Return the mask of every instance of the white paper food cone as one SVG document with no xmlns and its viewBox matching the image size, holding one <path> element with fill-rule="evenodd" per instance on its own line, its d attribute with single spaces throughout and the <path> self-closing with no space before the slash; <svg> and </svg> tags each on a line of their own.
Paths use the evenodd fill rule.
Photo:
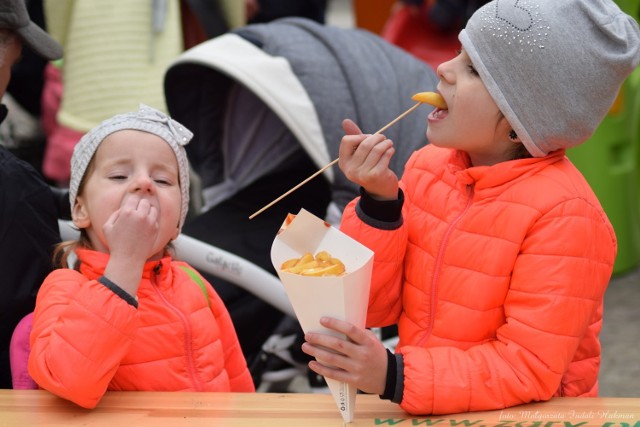
<svg viewBox="0 0 640 427">
<path fill-rule="evenodd" d="M 302 209 L 286 228 L 280 230 L 273 243 L 271 251 L 272 262 L 283 284 L 303 331 L 307 332 L 312 331 L 336 334 L 320 325 L 319 318 L 326 316 L 344 320 L 360 327 L 365 325 L 373 260 L 373 252 L 361 244 L 307 211 Z M 346 273 L 341 276 L 310 277 L 280 271 L 281 263 L 292 258 L 298 258 L 308 252 L 314 254 L 320 251 L 325 251 L 344 262 Z M 352 422 L 357 390 L 348 384 L 326 379 L 330 390 L 345 422 Z"/>
</svg>

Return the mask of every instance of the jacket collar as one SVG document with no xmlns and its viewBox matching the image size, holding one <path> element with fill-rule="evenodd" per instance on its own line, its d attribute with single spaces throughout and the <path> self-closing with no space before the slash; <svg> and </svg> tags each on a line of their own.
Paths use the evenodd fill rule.
<svg viewBox="0 0 640 427">
<path fill-rule="evenodd" d="M 80 273 L 91 280 L 95 280 L 103 275 L 109 258 L 109 254 L 88 249 L 76 249 L 76 253 L 80 262 Z M 167 253 L 161 260 L 147 261 L 144 265 L 142 279 L 150 279 L 154 273 L 160 280 L 170 274 L 171 256 Z"/>
<path fill-rule="evenodd" d="M 498 187 L 506 183 L 528 176 L 532 175 L 552 164 L 565 160 L 565 150 L 561 149 L 551 153 L 544 157 L 521 159 L 503 162 L 490 166 L 470 166 L 469 158 L 466 153 L 456 150 L 452 150 L 449 166 L 449 171 L 454 174 L 458 182 L 465 185 L 474 185 L 476 191 Z"/>
</svg>

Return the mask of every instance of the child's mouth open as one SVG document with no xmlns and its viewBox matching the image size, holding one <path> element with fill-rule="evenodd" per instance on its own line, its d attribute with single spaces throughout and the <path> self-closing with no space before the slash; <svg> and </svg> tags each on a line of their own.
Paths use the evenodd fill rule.
<svg viewBox="0 0 640 427">
<path fill-rule="evenodd" d="M 436 108 L 428 115 L 428 120 L 431 121 L 438 121 L 443 119 L 447 117 L 449 111 L 448 109 L 444 109 Z"/>
</svg>

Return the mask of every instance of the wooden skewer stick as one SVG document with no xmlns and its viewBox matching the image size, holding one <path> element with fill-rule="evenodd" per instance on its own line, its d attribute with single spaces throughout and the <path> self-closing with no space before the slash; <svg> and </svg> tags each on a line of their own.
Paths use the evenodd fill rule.
<svg viewBox="0 0 640 427">
<path fill-rule="evenodd" d="M 319 175 L 339 161 L 339 158 L 337 158 L 331 162 L 292 188 L 256 212 L 249 216 L 249 219 L 252 219 L 284 198 L 314 178 Z M 383 132 L 404 117 L 413 111 L 423 103 L 418 101 L 417 103 L 376 132 L 375 135 Z"/>
</svg>

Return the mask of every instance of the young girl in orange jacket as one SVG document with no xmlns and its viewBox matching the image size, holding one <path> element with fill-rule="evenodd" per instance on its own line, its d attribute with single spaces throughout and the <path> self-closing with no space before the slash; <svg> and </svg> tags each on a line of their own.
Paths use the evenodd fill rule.
<svg viewBox="0 0 640 427">
<path fill-rule="evenodd" d="M 82 232 L 78 242 L 65 242 L 57 251 L 64 266 L 72 252 L 77 258 L 74 269 L 61 268 L 52 272 L 46 279 L 37 296 L 28 366 L 30 374 L 39 386 L 87 408 L 94 408 L 107 390 L 204 391 L 254 391 L 254 386 L 227 310 L 211 286 L 187 264 L 174 260 L 170 254 L 170 242 L 178 236 L 188 209 L 189 185 L 188 164 L 184 146 L 192 137 L 191 132 L 161 112 L 142 104 L 139 111 L 118 115 L 105 121 L 85 135 L 74 149 L 71 168 L 70 199 L 73 223 Z"/>
<path fill-rule="evenodd" d="M 364 135 L 352 121 L 344 121 L 345 134 L 340 145 L 340 167 L 348 178 L 362 187 L 361 196 L 348 205 L 343 215 L 342 230 L 375 251 L 367 326 L 399 325 L 399 340 L 395 354 L 389 353 L 372 333 L 336 319 L 324 318 L 321 324 L 346 336 L 347 341 L 321 333 L 307 333 L 303 350 L 326 365 L 311 361 L 309 367 L 325 377 L 349 383 L 397 403 L 410 414 L 439 414 L 498 409 L 557 396 L 597 396 L 603 295 L 613 269 L 616 252 L 615 232 L 587 182 L 565 155 L 565 149 L 586 141 L 608 112 L 623 81 L 640 62 L 640 34 L 637 22 L 609 0 L 494 0 L 477 10 L 459 36 L 463 48 L 457 57 L 438 66 L 439 90 L 449 109 L 436 109 L 429 114 L 427 135 L 431 144 L 413 154 L 400 181 L 388 167 L 394 144 L 382 135 Z"/>
</svg>

